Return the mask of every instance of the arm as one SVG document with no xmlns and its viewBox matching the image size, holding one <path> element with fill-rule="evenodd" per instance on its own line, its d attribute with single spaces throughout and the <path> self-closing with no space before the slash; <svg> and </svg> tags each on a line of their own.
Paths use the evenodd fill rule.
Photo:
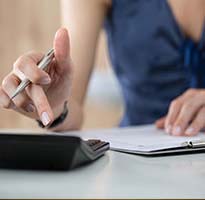
<svg viewBox="0 0 205 200">
<path fill-rule="evenodd" d="M 69 116 L 62 125 L 57 128 L 60 129 L 78 129 L 81 127 L 83 120 L 83 103 L 85 98 L 87 87 L 91 73 L 93 68 L 96 46 L 100 30 L 101 30 L 107 10 L 110 4 L 104 0 L 91 0 L 87 1 L 81 0 L 61 0 L 62 20 L 62 24 L 68 29 L 70 37 L 71 55 L 74 65 L 74 70 L 72 83 L 70 93 L 68 100 L 69 104 Z"/>
<path fill-rule="evenodd" d="M 55 36 L 53 44 L 55 59 L 50 63 L 46 72 L 38 68 L 37 63 L 42 59 L 43 53 L 29 52 L 19 57 L 14 64 L 13 69 L 4 79 L 0 88 L 0 106 L 6 108 L 12 109 L 34 119 L 40 119 L 45 126 L 51 124 L 53 120 L 59 116 L 62 112 L 63 106 L 65 101 L 68 100 L 69 114 L 67 118 L 60 124 L 51 130 L 58 131 L 77 129 L 81 127 L 83 120 L 83 104 L 90 75 L 93 67 L 94 55 L 96 45 L 99 32 L 105 17 L 108 6 L 105 0 L 71 0 L 67 1 L 62 1 L 63 17 L 63 23 L 67 26 L 69 31 L 63 28 L 59 29 Z M 28 78 L 33 84 L 29 85 L 26 89 L 11 100 L 12 95 L 19 84 L 24 78 Z"/>
</svg>

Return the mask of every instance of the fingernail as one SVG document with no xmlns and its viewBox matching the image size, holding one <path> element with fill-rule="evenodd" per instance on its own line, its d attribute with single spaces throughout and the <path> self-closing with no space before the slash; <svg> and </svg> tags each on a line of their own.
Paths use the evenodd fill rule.
<svg viewBox="0 0 205 200">
<path fill-rule="evenodd" d="M 44 126 L 46 126 L 50 123 L 50 119 L 48 113 L 47 112 L 43 112 L 41 116 L 42 124 L 43 122 Z"/>
<path fill-rule="evenodd" d="M 181 134 L 181 128 L 182 127 L 178 126 L 174 128 L 173 131 L 173 135 L 177 135 L 176 136 Z"/>
<path fill-rule="evenodd" d="M 26 108 L 27 112 L 34 112 L 35 110 L 35 108 L 32 104 L 28 104 Z"/>
<path fill-rule="evenodd" d="M 185 132 L 186 135 L 192 135 L 194 130 L 191 126 L 190 128 L 188 128 Z"/>
<path fill-rule="evenodd" d="M 43 77 L 40 82 L 42 84 L 49 84 L 51 81 L 50 77 Z"/>
<path fill-rule="evenodd" d="M 165 130 L 166 133 L 169 134 L 171 133 L 171 129 L 172 129 L 171 125 L 168 125 Z"/>
</svg>

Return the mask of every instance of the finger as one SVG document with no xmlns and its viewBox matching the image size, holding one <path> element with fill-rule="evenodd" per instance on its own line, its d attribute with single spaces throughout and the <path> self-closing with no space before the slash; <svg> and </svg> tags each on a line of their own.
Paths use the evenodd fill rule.
<svg viewBox="0 0 205 200">
<path fill-rule="evenodd" d="M 156 127 L 160 129 L 163 129 L 165 124 L 165 121 L 166 117 L 163 117 L 159 119 L 155 122 Z"/>
<path fill-rule="evenodd" d="M 41 86 L 33 84 L 32 84 L 28 86 L 27 91 L 29 95 L 29 96 L 32 100 L 37 110 L 39 116 L 41 120 L 44 125 L 45 126 L 49 125 L 53 120 L 53 113 L 46 96 Z"/>
<path fill-rule="evenodd" d="M 172 127 L 180 111 L 181 107 L 183 103 L 183 98 L 179 97 L 178 98 L 171 102 L 168 112 L 167 116 L 165 120 L 165 132 L 169 134 L 171 133 L 172 129 Z"/>
<path fill-rule="evenodd" d="M 7 109 L 12 108 L 13 103 L 10 99 L 9 97 L 4 91 L 2 87 L 0 87 L 0 107 L 5 108 Z"/>
<path fill-rule="evenodd" d="M 56 60 L 58 65 L 58 69 L 57 70 L 65 71 L 65 69 L 70 70 L 69 68 L 70 56 L 70 44 L 68 32 L 65 28 L 60 28 L 56 33 L 53 44 L 54 47 L 55 57 Z"/>
<path fill-rule="evenodd" d="M 5 77 L 2 83 L 2 88 L 5 94 L 6 94 L 10 99 L 13 94 L 18 86 L 20 82 L 20 80 L 13 74 L 9 74 L 9 75 Z M 15 97 L 12 101 L 15 105 L 16 107 L 21 108 L 28 112 L 34 112 L 35 109 L 31 102 L 32 102 L 30 98 L 28 96 L 25 91 L 23 91 Z M 10 101 L 11 103 L 11 100 Z"/>
<path fill-rule="evenodd" d="M 184 103 L 185 102 L 190 99 L 194 95 L 197 93 L 197 90 L 193 89 L 189 89 L 182 95 L 177 98 L 171 102 L 167 116 L 165 123 L 165 131 L 170 134 L 173 134 L 174 131 L 175 135 L 180 135 L 180 127 L 177 127 L 173 128 L 174 124 L 175 124 L 179 114 L 180 114 L 180 112 Z"/>
<path fill-rule="evenodd" d="M 22 56 L 14 63 L 13 68 L 13 72 L 19 79 L 23 80 L 26 78 L 27 78 L 32 82 L 36 84 L 48 84 L 52 81 L 51 80 L 48 74 L 44 71 L 38 68 L 37 64 L 36 64 L 41 54 L 40 54 L 29 53 Z"/>
<path fill-rule="evenodd" d="M 199 111 L 194 119 L 186 130 L 185 133 L 185 135 L 189 136 L 193 136 L 197 134 L 199 134 L 197 133 L 205 127 L 205 107 L 203 106 Z"/>
<path fill-rule="evenodd" d="M 204 103 L 205 98 L 202 102 L 201 99 L 197 94 L 196 96 L 195 96 L 184 103 L 176 120 L 174 126 L 173 124 L 173 129 L 172 134 L 175 135 L 180 135 L 184 134 L 184 133 L 187 128 L 187 127 L 194 117 L 196 113 L 197 113 L 201 106 L 202 107 Z"/>
</svg>

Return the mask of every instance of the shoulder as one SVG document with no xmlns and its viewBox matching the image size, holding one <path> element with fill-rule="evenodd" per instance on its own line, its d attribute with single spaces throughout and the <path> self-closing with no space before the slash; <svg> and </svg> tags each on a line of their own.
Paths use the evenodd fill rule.
<svg viewBox="0 0 205 200">
<path fill-rule="evenodd" d="M 111 7 L 112 5 L 112 0 L 103 0 L 105 4 L 107 7 Z"/>
<path fill-rule="evenodd" d="M 112 1 L 114 0 L 98 0 L 98 3 L 100 3 L 105 7 L 108 9 L 112 7 Z M 95 0 L 95 1 L 96 1 L 97 0 Z"/>
</svg>

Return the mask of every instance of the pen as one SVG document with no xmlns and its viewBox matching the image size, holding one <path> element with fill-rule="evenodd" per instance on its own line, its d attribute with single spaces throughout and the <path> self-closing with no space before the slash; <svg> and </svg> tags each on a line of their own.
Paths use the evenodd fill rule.
<svg viewBox="0 0 205 200">
<path fill-rule="evenodd" d="M 54 49 L 50 49 L 52 50 L 49 50 L 38 64 L 39 65 L 37 65 L 39 69 L 46 70 L 47 68 L 47 67 L 52 60 L 54 56 Z M 13 94 L 11 98 L 12 99 L 25 89 L 31 82 L 29 79 L 25 79 L 21 81 L 21 82 L 14 93 Z"/>
</svg>

